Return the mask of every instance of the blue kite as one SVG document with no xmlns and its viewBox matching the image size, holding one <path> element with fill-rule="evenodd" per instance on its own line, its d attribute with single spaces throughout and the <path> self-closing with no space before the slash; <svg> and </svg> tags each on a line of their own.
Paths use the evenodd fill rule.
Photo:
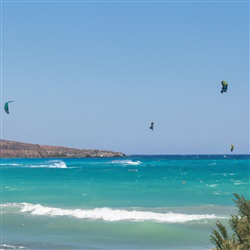
<svg viewBox="0 0 250 250">
<path fill-rule="evenodd" d="M 9 103 L 13 102 L 15 101 L 9 101 L 4 104 L 4 109 L 7 114 L 9 114 Z"/>
</svg>

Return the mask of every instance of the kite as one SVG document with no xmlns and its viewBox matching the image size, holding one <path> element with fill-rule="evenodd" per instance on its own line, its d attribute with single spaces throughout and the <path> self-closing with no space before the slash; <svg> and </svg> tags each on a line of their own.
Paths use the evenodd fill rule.
<svg viewBox="0 0 250 250">
<path fill-rule="evenodd" d="M 223 92 L 227 92 L 228 85 L 226 81 L 222 81 L 221 84 L 222 84 L 221 95 Z"/>
<path fill-rule="evenodd" d="M 15 101 L 9 101 L 4 104 L 4 109 L 7 114 L 9 114 L 9 103 L 13 102 Z"/>
<path fill-rule="evenodd" d="M 231 145 L 231 153 L 234 149 L 234 145 Z"/>
<path fill-rule="evenodd" d="M 154 122 L 151 122 L 151 124 L 149 128 L 150 129 L 153 131 L 154 126 Z"/>
</svg>

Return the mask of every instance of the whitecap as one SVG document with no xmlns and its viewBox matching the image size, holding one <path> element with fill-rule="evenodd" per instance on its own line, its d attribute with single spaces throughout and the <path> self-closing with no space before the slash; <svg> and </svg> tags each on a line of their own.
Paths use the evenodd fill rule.
<svg viewBox="0 0 250 250">
<path fill-rule="evenodd" d="M 235 180 L 234 185 L 238 186 L 239 185 L 249 185 L 249 183 L 243 182 L 239 180 Z"/>
<path fill-rule="evenodd" d="M 9 249 L 25 249 L 25 247 L 23 246 L 18 246 L 7 244 L 1 244 L 0 246 L 0 250 L 4 249 L 2 250 Z"/>
<path fill-rule="evenodd" d="M 67 166 L 65 162 L 57 162 L 59 163 L 55 163 L 52 167 L 57 168 L 67 168 Z"/>
<path fill-rule="evenodd" d="M 205 185 L 208 187 L 214 188 L 217 187 L 217 184 L 209 184 L 211 185 L 207 184 Z"/>
<path fill-rule="evenodd" d="M 220 191 L 216 192 L 213 192 L 213 194 L 217 195 L 221 195 L 224 194 Z"/>
<path fill-rule="evenodd" d="M 0 163 L 1 166 L 6 166 L 4 165 L 13 166 L 21 166 L 21 164 L 13 163 Z"/>
<path fill-rule="evenodd" d="M 46 161 L 44 165 L 44 163 L 42 164 L 32 165 L 29 167 L 34 168 L 67 168 L 67 166 L 65 162 L 63 161 L 59 161 L 53 160 L 55 161 L 48 161 L 46 164 Z"/>
<path fill-rule="evenodd" d="M 120 164 L 125 166 L 128 165 L 138 165 L 142 164 L 142 162 L 138 160 L 137 161 L 129 160 L 115 160 L 111 162 L 114 164 Z"/>
</svg>

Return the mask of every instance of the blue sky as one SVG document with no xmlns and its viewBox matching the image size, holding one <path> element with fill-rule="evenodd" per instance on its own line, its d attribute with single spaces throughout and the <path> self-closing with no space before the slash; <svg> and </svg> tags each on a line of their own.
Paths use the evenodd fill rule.
<svg viewBox="0 0 250 250">
<path fill-rule="evenodd" d="M 225 154 L 230 153 L 230 143 L 235 145 L 235 154 L 249 153 L 249 3 L 245 1 L 106 1 L 3 1 L 1 3 L 2 18 L 1 57 L 1 104 L 12 99 L 9 116 L 1 109 L 1 138 L 32 143 L 90 149 L 103 149 L 121 151 L 127 154 Z M 220 93 L 222 79 L 229 83 L 228 93 L 224 94 Z M 155 124 L 154 132 L 148 129 L 152 120 Z"/>
</svg>

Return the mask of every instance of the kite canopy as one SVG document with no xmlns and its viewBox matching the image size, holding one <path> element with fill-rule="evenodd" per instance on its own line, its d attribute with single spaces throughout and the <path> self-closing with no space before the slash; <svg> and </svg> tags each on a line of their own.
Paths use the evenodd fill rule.
<svg viewBox="0 0 250 250">
<path fill-rule="evenodd" d="M 4 104 L 4 109 L 7 114 L 9 114 L 9 103 L 13 102 L 15 101 L 9 101 Z"/>
<path fill-rule="evenodd" d="M 149 129 L 153 130 L 154 126 L 154 122 L 151 122 L 151 124 L 149 128 Z"/>
<path fill-rule="evenodd" d="M 222 86 L 221 93 L 226 92 L 227 92 L 228 85 L 226 81 L 223 81 L 221 82 Z"/>
<path fill-rule="evenodd" d="M 231 145 L 231 153 L 234 149 L 234 145 Z"/>
</svg>

